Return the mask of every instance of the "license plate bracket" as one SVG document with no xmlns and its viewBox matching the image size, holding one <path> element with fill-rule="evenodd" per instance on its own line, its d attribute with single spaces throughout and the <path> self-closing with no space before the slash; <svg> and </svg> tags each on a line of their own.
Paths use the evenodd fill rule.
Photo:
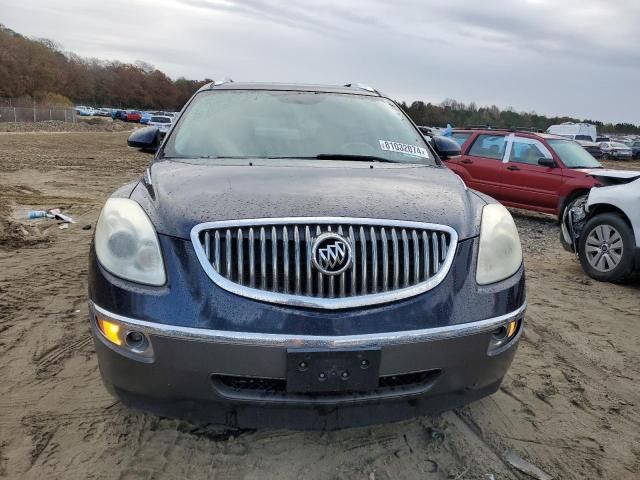
<svg viewBox="0 0 640 480">
<path fill-rule="evenodd" d="M 360 349 L 287 349 L 287 393 L 309 393 L 359 391 L 369 391 L 378 388 L 381 352 L 379 348 L 364 348 Z"/>
</svg>

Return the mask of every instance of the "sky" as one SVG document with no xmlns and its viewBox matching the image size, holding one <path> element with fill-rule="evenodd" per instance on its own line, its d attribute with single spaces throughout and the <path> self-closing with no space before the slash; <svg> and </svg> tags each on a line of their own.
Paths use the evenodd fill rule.
<svg viewBox="0 0 640 480">
<path fill-rule="evenodd" d="M 640 124 L 640 0 L 487 0 L 471 2 L 463 0 L 49 0 L 0 0 L 0 23 L 26 36 L 53 40 L 65 49 L 86 57 L 131 62 L 139 60 L 150 63 L 174 78 L 231 78 L 237 81 L 266 81 L 341 84 L 358 82 L 370 85 L 397 100 L 440 102 L 447 98 L 545 114 Z"/>
</svg>

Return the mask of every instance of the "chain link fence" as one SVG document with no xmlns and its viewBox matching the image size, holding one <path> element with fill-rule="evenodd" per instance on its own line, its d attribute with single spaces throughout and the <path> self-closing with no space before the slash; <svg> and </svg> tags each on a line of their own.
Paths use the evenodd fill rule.
<svg viewBox="0 0 640 480">
<path fill-rule="evenodd" d="M 0 122 L 31 122 L 52 121 L 54 120 L 72 123 L 76 123 L 77 119 L 77 115 L 75 109 L 71 107 L 61 107 L 41 105 L 34 103 L 28 107 L 23 101 L 8 99 L 0 99 Z"/>
</svg>

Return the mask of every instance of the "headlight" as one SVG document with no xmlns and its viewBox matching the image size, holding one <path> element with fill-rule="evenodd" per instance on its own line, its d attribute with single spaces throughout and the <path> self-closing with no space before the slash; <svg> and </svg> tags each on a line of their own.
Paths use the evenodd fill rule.
<svg viewBox="0 0 640 480">
<path fill-rule="evenodd" d="M 132 200 L 121 198 L 112 198 L 107 201 L 101 213 L 97 223 L 95 235 L 95 243 L 96 255 L 102 266 L 115 275 L 119 277 L 139 283 L 157 286 L 163 285 L 166 281 L 165 271 L 156 231 L 148 217 L 139 204 Z"/>
<path fill-rule="evenodd" d="M 484 207 L 482 215 L 476 278 L 477 283 L 481 285 L 490 284 L 510 277 L 519 269 L 522 262 L 522 250 L 518 232 L 512 217 L 506 208 L 500 204 L 489 204 Z"/>
</svg>

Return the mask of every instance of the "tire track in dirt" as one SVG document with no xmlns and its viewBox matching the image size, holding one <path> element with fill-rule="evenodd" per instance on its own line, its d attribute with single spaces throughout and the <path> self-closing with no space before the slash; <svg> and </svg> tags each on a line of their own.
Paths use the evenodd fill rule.
<svg viewBox="0 0 640 480">
<path fill-rule="evenodd" d="M 56 344 L 39 354 L 34 354 L 33 361 L 36 367 L 36 378 L 42 380 L 54 376 L 62 370 L 62 363 L 67 359 L 79 353 L 83 353 L 90 358 L 92 351 L 86 347 L 92 345 L 92 337 L 88 334 L 80 338 L 64 337 Z"/>
</svg>

